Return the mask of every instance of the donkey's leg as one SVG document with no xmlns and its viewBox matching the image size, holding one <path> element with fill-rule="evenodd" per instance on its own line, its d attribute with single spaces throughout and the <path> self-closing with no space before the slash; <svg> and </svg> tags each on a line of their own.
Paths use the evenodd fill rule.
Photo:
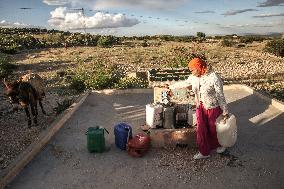
<svg viewBox="0 0 284 189">
<path fill-rule="evenodd" d="M 36 107 L 34 103 L 30 103 L 31 111 L 33 116 L 33 120 L 35 125 L 38 125 L 37 120 L 37 114 Z"/>
<path fill-rule="evenodd" d="M 34 106 L 36 117 L 38 114 L 38 110 L 37 101 L 35 101 Z"/>
<path fill-rule="evenodd" d="M 43 107 L 42 103 L 42 99 L 39 99 L 39 104 L 41 108 L 43 114 L 46 115 L 46 113 Z"/>
<path fill-rule="evenodd" d="M 28 119 L 28 127 L 30 127 L 32 122 L 31 121 L 31 117 L 29 111 L 28 106 L 25 106 L 24 108 L 26 115 Z"/>
</svg>

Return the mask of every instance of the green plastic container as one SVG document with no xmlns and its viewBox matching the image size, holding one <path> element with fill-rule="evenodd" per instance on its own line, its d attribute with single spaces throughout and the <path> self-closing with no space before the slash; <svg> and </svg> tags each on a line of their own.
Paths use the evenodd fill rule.
<svg viewBox="0 0 284 189">
<path fill-rule="evenodd" d="M 105 149 L 105 142 L 104 131 L 108 132 L 106 129 L 98 126 L 94 127 L 89 127 L 87 131 L 87 145 L 88 151 L 92 153 L 93 152 L 98 152 L 100 153 L 104 151 Z"/>
</svg>

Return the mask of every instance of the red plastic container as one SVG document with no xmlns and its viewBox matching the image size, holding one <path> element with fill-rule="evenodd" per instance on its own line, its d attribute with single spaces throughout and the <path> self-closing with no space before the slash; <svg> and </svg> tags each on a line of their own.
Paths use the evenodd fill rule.
<svg viewBox="0 0 284 189">
<path fill-rule="evenodd" d="M 141 157 L 146 154 L 146 153 L 149 149 L 150 148 L 151 140 L 149 136 L 143 133 L 139 133 L 131 139 L 129 139 L 127 147 L 128 154 L 131 156 L 136 157 Z"/>
</svg>

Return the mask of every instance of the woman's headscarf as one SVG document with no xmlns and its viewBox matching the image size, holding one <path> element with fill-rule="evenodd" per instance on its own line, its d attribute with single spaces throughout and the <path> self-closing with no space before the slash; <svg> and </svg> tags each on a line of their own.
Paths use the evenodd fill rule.
<svg viewBox="0 0 284 189">
<path fill-rule="evenodd" d="M 200 71 L 201 75 L 203 75 L 207 70 L 207 63 L 201 59 L 199 58 L 195 58 L 191 60 L 188 64 L 189 69 L 194 69 L 194 68 Z"/>
</svg>

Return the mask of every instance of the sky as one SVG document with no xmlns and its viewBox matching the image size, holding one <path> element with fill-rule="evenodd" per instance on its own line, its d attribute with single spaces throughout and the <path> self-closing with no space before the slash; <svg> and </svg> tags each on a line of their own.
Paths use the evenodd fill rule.
<svg viewBox="0 0 284 189">
<path fill-rule="evenodd" d="M 245 34 L 249 33 L 260 34 L 265 34 L 273 32 L 277 32 L 284 33 L 284 0 L 0 0 L 0 27 L 36 27 L 61 30 L 75 32 L 86 32 L 94 34 L 106 35 L 125 36 L 162 35 L 196 35 L 197 32 L 203 32 L 208 35 Z"/>
</svg>

